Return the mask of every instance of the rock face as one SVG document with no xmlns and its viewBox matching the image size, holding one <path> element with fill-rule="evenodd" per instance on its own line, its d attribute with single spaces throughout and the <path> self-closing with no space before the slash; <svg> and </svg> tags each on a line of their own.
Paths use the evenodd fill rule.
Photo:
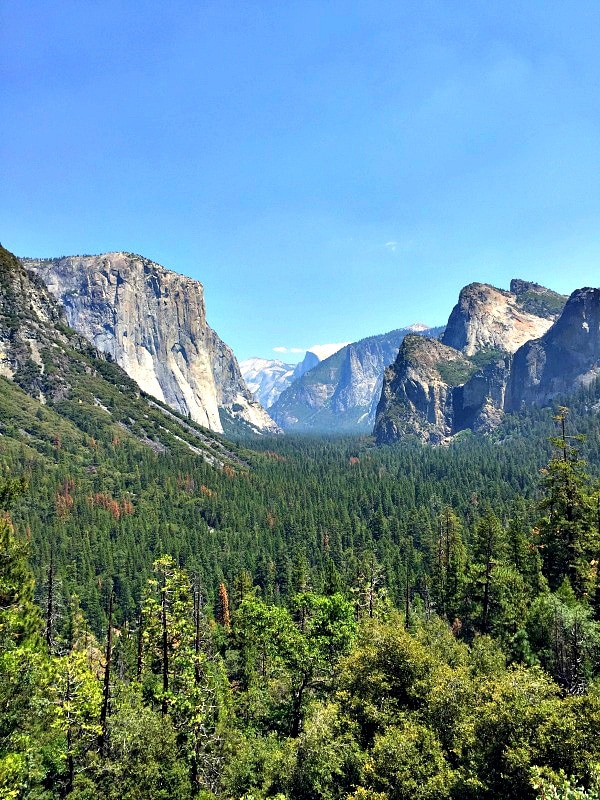
<svg viewBox="0 0 600 800">
<path fill-rule="evenodd" d="M 226 414 L 260 431 L 277 432 L 277 427 L 264 410 L 252 397 L 244 384 L 234 354 L 207 324 L 202 285 L 198 282 L 170 271 L 140 255 L 118 252 L 95 256 L 75 256 L 56 259 L 22 259 L 23 265 L 41 277 L 53 296 L 64 306 L 69 324 L 101 351 L 111 356 L 143 390 L 213 431 L 223 431 L 221 413 Z"/>
<path fill-rule="evenodd" d="M 546 405 L 556 397 L 570 394 L 580 386 L 587 385 L 600 376 L 600 288 L 583 288 L 574 292 L 569 299 L 560 318 L 546 334 L 538 339 L 527 343 L 515 354 L 508 382 L 505 407 L 507 411 L 516 411 L 526 405 Z"/>
<path fill-rule="evenodd" d="M 63 436 L 66 451 L 72 455 L 81 444 L 89 445 L 91 429 L 98 440 L 115 444 L 125 438 L 133 444 L 160 453 L 172 450 L 194 454 L 215 468 L 246 466 L 240 457 L 229 448 L 223 440 L 191 421 L 182 419 L 157 400 L 141 393 L 137 384 L 115 363 L 97 349 L 83 336 L 68 326 L 65 312 L 38 276 L 25 269 L 18 258 L 0 246 L 0 406 L 0 437 L 23 443 L 47 455 L 48 446 L 60 447 Z M 46 406 L 43 414 L 39 404 Z"/>
<path fill-rule="evenodd" d="M 271 415 L 282 428 L 302 432 L 337 433 L 366 433 L 372 429 L 382 384 L 385 367 L 392 363 L 405 336 L 409 333 L 409 329 L 399 329 L 388 333 L 366 338 L 358 342 L 349 344 L 321 362 L 292 383 L 280 396 L 276 403 L 270 408 Z M 426 331 L 432 336 L 440 333 L 440 328 Z"/>
<path fill-rule="evenodd" d="M 525 342 L 543 335 L 558 317 L 567 299 L 537 284 L 514 278 L 510 291 L 501 290 L 487 284 L 472 283 L 461 290 L 458 302 L 451 313 L 442 340 L 444 344 L 459 350 L 469 357 L 484 350 L 513 353 Z"/>
<path fill-rule="evenodd" d="M 249 389 L 262 406 L 268 409 L 276 402 L 281 394 L 297 379 L 348 344 L 348 342 L 333 344 L 315 345 L 307 350 L 303 360 L 295 365 L 284 364 L 281 360 L 254 358 L 248 359 L 240 363 L 240 368 L 245 381 Z"/>
<path fill-rule="evenodd" d="M 54 345 L 55 339 L 61 341 L 59 326 L 67 323 L 61 309 L 47 291 L 42 283 L 24 269 L 14 255 L 0 246 L 0 375 L 14 382 L 37 399 L 45 404 L 47 394 L 51 397 L 60 399 L 66 386 L 60 374 L 48 375 L 42 355 L 45 349 Z"/>
<path fill-rule="evenodd" d="M 565 304 L 566 298 L 536 284 L 513 279 L 510 293 L 482 284 L 471 284 L 462 291 L 443 338 L 444 349 L 436 348 L 432 342 L 406 340 L 393 367 L 386 372 L 374 433 L 379 443 L 391 443 L 407 435 L 415 435 L 427 442 L 438 443 L 465 429 L 488 432 L 498 425 L 506 412 L 516 411 L 525 406 L 549 404 L 555 397 L 567 395 L 600 376 L 600 289 L 582 289 L 574 292 Z M 546 331 L 541 336 L 522 342 L 523 337 L 540 329 Z"/>
<path fill-rule="evenodd" d="M 507 382 L 510 372 L 511 356 L 498 359 L 480 369 L 476 369 L 469 379 L 462 385 L 453 388 L 453 411 L 452 430 L 453 434 L 468 429 L 483 433 L 489 433 L 503 420 Z"/>
<path fill-rule="evenodd" d="M 395 363 L 386 369 L 382 392 L 377 409 L 374 434 L 379 444 L 392 443 L 407 435 L 416 436 L 426 442 L 436 444 L 446 441 L 454 431 L 453 385 L 463 383 L 473 370 L 473 365 L 462 353 L 435 340 L 416 335 L 409 335 L 403 340 Z"/>
</svg>

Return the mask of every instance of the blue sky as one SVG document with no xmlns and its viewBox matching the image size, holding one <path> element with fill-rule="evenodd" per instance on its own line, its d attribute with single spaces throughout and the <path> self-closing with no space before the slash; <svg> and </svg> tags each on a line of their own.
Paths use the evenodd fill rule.
<svg viewBox="0 0 600 800">
<path fill-rule="evenodd" d="M 462 285 L 477 280 L 507 287 L 512 276 L 535 280 L 564 292 L 600 282 L 600 2 L 503 0 L 326 2 L 266 0 L 173 2 L 137 0 L 2 0 L 0 7 L 0 60 L 2 95 L 0 198 L 1 243 L 20 255 L 48 256 L 126 250 L 142 254 L 204 283 L 209 322 L 240 357 L 274 357 L 273 347 L 303 348 L 315 343 L 353 340 L 415 322 L 444 323 Z"/>
</svg>

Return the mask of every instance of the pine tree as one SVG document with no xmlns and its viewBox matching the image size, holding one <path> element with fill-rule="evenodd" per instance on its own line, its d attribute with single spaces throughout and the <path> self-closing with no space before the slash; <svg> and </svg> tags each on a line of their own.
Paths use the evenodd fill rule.
<svg viewBox="0 0 600 800">
<path fill-rule="evenodd" d="M 54 712 L 43 699 L 51 694 L 49 660 L 42 643 L 43 625 L 41 615 L 34 603 L 34 583 L 27 559 L 28 546 L 18 537 L 7 510 L 17 497 L 24 484 L 14 479 L 0 479 L 0 598 L 0 797 L 20 797 L 20 788 L 28 785 L 34 787 L 44 780 L 48 768 L 43 764 L 42 751 L 57 733 L 52 726 L 56 721 Z"/>
<path fill-rule="evenodd" d="M 499 576 L 497 567 L 502 564 L 506 557 L 506 535 L 499 520 L 488 506 L 476 526 L 471 551 L 471 562 L 469 578 L 469 593 L 472 611 L 472 616 L 478 629 L 483 633 L 489 633 L 491 624 L 492 604 L 495 581 Z"/>
<path fill-rule="evenodd" d="M 447 505 L 438 516 L 438 528 L 432 579 L 432 596 L 437 612 L 451 623 L 459 617 L 465 580 L 466 551 L 463 541 L 462 527 L 458 518 L 454 511 Z"/>
<path fill-rule="evenodd" d="M 561 406 L 555 419 L 560 428 L 560 436 L 550 439 L 557 452 L 542 472 L 545 494 L 539 506 L 543 515 L 540 521 L 540 542 L 544 572 L 552 589 L 557 589 L 565 578 L 569 580 L 578 598 L 594 596 L 597 577 L 594 563 L 598 556 L 599 535 L 594 505 L 589 494 L 589 479 L 585 470 L 585 464 L 573 442 L 581 442 L 583 437 L 566 435 L 567 408 Z"/>
<path fill-rule="evenodd" d="M 221 716 L 224 712 L 224 681 L 222 664 L 210 648 L 210 638 L 203 628 L 206 624 L 198 592 L 194 591 L 188 574 L 176 566 L 171 556 L 163 556 L 154 563 L 156 577 L 150 580 L 144 603 L 144 620 L 142 666 L 142 681 L 160 708 L 162 717 L 171 721 L 183 745 L 192 783 L 196 791 L 201 788 L 214 789 L 218 780 L 219 768 L 222 758 L 218 729 Z"/>
</svg>

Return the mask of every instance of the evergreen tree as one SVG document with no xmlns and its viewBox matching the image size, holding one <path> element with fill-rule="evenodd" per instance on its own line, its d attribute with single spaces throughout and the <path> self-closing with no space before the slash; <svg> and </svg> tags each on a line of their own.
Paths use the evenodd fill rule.
<svg viewBox="0 0 600 800">
<path fill-rule="evenodd" d="M 482 633 L 489 633 L 491 628 L 497 585 L 501 577 L 507 573 L 500 570 L 506 559 L 507 551 L 506 534 L 500 522 L 489 506 L 476 524 L 471 551 L 471 561 L 469 573 L 467 592 L 467 603 L 470 610 L 470 616 L 476 628 Z"/>
<path fill-rule="evenodd" d="M 555 419 L 560 428 L 560 436 L 550 439 L 557 452 L 542 472 L 545 494 L 540 505 L 543 515 L 540 521 L 540 544 L 545 574 L 552 589 L 557 589 L 567 577 L 578 597 L 594 597 L 597 581 L 597 563 L 600 541 L 594 506 L 589 495 L 589 479 L 585 471 L 585 464 L 573 442 L 582 442 L 582 436 L 569 436 L 566 432 L 566 421 L 568 409 L 561 407 Z"/>
<path fill-rule="evenodd" d="M 200 626 L 207 623 L 202 615 L 198 595 L 194 593 L 189 577 L 186 572 L 178 568 L 171 557 L 165 556 L 155 562 L 156 578 L 150 579 L 143 612 L 145 622 L 143 631 L 142 678 L 145 689 L 154 700 L 156 707 L 160 706 L 162 717 L 168 717 L 175 730 L 189 767 L 191 785 L 197 791 L 202 787 L 212 790 L 218 782 L 220 766 L 222 760 L 220 727 L 225 714 L 226 689 L 221 661 L 211 650 L 208 638 L 201 633 Z"/>
<path fill-rule="evenodd" d="M 445 507 L 438 517 L 438 529 L 434 557 L 434 564 L 432 578 L 432 596 L 437 612 L 451 623 L 459 617 L 460 613 L 465 580 L 466 552 L 463 540 L 462 526 L 457 516 L 450 507 Z"/>
</svg>

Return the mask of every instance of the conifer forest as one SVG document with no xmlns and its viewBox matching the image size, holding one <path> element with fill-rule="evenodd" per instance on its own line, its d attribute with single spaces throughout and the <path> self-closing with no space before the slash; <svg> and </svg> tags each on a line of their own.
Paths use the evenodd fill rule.
<svg viewBox="0 0 600 800">
<path fill-rule="evenodd" d="M 174 0 L 0 0 L 0 221 L 0 800 L 600 800 L 600 0 Z"/>
<path fill-rule="evenodd" d="M 220 466 L 183 448 L 161 452 L 93 417 L 76 402 L 37 407 L 17 386 L 0 377 L 1 432 L 0 539 L 0 797 L 13 800 L 93 799 L 404 800 L 521 798 L 596 798 L 600 796 L 600 500 L 599 419 L 588 411 L 600 398 L 600 386 L 592 385 L 564 405 L 508 416 L 492 436 L 460 435 L 447 448 L 406 441 L 399 446 L 375 447 L 371 438 L 256 437 L 238 440 Z"/>
</svg>

